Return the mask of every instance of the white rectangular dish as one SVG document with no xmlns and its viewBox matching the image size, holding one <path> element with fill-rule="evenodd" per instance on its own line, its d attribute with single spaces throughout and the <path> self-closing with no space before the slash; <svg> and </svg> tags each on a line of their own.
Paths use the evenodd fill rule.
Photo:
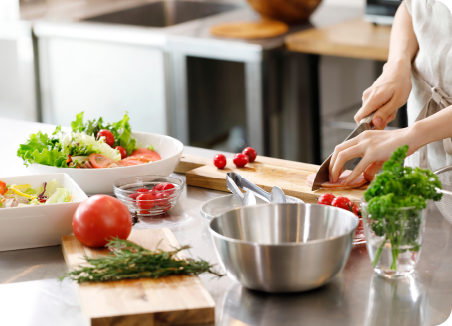
<svg viewBox="0 0 452 326">
<path fill-rule="evenodd" d="M 27 168 L 32 174 L 55 173 L 66 173 L 74 179 L 86 193 L 90 195 L 99 194 L 113 194 L 113 185 L 116 180 L 127 177 L 150 175 L 168 176 L 174 171 L 180 160 L 183 150 L 183 144 L 178 140 L 168 136 L 149 133 L 137 132 L 131 134 L 137 139 L 138 143 L 147 146 L 151 143 L 159 155 L 163 158 L 159 161 L 133 166 L 113 168 L 95 169 L 85 169 L 63 168 L 38 164 L 32 164 Z"/>
<path fill-rule="evenodd" d="M 0 178 L 3 181 L 7 184 L 29 184 L 33 187 L 37 187 L 41 185 L 45 182 L 49 182 L 55 179 L 72 194 L 72 202 L 20 207 L 4 208 L 0 208 L 0 251 L 13 250 L 58 245 L 61 244 L 61 237 L 72 233 L 72 218 L 79 204 L 88 197 L 73 179 L 65 173 L 54 173 L 52 174 L 47 174 Z"/>
</svg>

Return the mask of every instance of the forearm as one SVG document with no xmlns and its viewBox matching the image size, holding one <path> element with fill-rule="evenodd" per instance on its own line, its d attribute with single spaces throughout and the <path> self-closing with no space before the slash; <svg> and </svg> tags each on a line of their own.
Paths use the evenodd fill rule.
<svg viewBox="0 0 452 326">
<path fill-rule="evenodd" d="M 396 13 L 391 31 L 390 42 L 390 47 L 388 59 L 388 64 L 402 64 L 411 66 L 411 63 L 414 59 L 419 47 L 416 36 L 413 29 L 412 18 L 404 2 L 399 7 Z"/>
<path fill-rule="evenodd" d="M 423 146 L 432 142 L 452 137 L 452 130 L 451 126 L 452 122 L 452 105 L 448 107 L 425 119 L 418 121 L 408 128 L 410 131 L 410 143 L 408 144 L 413 151 L 417 150 Z"/>
</svg>

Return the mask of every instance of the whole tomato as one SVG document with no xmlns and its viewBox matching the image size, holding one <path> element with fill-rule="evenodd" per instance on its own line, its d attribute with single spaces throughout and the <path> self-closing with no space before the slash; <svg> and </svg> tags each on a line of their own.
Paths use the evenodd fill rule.
<svg viewBox="0 0 452 326">
<path fill-rule="evenodd" d="M 236 166 L 237 167 L 244 167 L 248 162 L 248 156 L 244 155 L 246 154 L 239 153 L 237 154 L 235 154 L 233 158 L 233 162 Z"/>
<path fill-rule="evenodd" d="M 127 152 L 124 147 L 120 146 L 116 146 L 116 147 L 113 148 L 117 150 L 118 150 L 121 156 L 121 159 L 123 159 L 127 157 Z"/>
<path fill-rule="evenodd" d="M 72 224 L 74 235 L 81 243 L 90 247 L 101 247 L 106 245 L 111 238 L 117 237 L 121 239 L 127 239 L 131 232 L 132 228 L 132 220 L 127 206 L 119 200 L 111 196 L 105 195 L 95 195 L 87 199 L 81 203 L 74 214 Z"/>
<path fill-rule="evenodd" d="M 144 194 L 140 194 L 136 199 L 136 201 L 138 208 L 146 210 L 150 209 L 155 206 L 155 195 L 152 193 L 142 193 Z"/>
<path fill-rule="evenodd" d="M 357 205 L 355 204 L 353 204 L 352 208 L 352 212 L 357 216 L 359 216 L 360 215 L 360 211 Z"/>
<path fill-rule="evenodd" d="M 112 147 L 114 144 L 115 140 L 113 135 L 111 131 L 105 129 L 101 129 L 97 134 L 96 138 L 98 139 L 103 136 L 105 137 L 105 143 Z"/>
<path fill-rule="evenodd" d="M 165 192 L 158 192 L 160 193 L 156 193 L 155 196 L 156 201 L 155 202 L 157 206 L 167 206 L 168 204 L 168 202 L 169 194 Z"/>
<path fill-rule="evenodd" d="M 329 193 L 328 193 L 321 195 L 318 200 L 318 204 L 325 205 L 331 205 L 333 201 L 336 197 L 333 195 Z"/>
<path fill-rule="evenodd" d="M 257 156 L 257 154 L 256 150 L 251 147 L 246 147 L 242 152 L 242 154 L 246 155 L 248 157 L 249 163 L 250 163 L 254 162 Z"/>
<path fill-rule="evenodd" d="M 333 200 L 331 205 L 336 207 L 344 209 L 348 211 L 352 211 L 353 213 L 353 202 L 349 199 L 346 197 L 341 196 L 337 197 Z"/>
<path fill-rule="evenodd" d="M 214 156 L 213 162 L 215 166 L 219 169 L 223 169 L 226 165 L 227 161 L 225 156 L 222 154 L 218 154 Z"/>
</svg>

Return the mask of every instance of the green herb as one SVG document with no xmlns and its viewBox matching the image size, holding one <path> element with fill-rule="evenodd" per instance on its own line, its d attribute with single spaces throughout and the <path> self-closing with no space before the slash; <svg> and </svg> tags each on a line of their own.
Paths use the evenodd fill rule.
<svg viewBox="0 0 452 326">
<path fill-rule="evenodd" d="M 398 148 L 384 165 L 381 173 L 377 175 L 364 194 L 364 198 L 368 204 L 368 212 L 372 222 L 371 227 L 377 236 L 384 237 L 382 245 L 378 248 L 372 265 L 376 266 L 387 239 L 391 241 L 393 259 L 391 269 L 395 270 L 397 259 L 401 246 L 412 247 L 411 251 L 418 251 L 420 246 L 417 240 L 421 225 L 421 216 L 418 211 L 427 208 L 427 200 L 432 199 L 437 201 L 443 196 L 434 189 L 443 187 L 437 176 L 427 169 L 404 167 L 403 163 L 409 148 L 405 145 Z M 410 207 L 415 209 L 406 209 Z"/>
<path fill-rule="evenodd" d="M 218 276 L 223 276 L 214 270 L 212 265 L 206 261 L 188 258 L 184 259 L 179 259 L 175 256 L 180 252 L 189 249 L 191 246 L 182 246 L 171 251 L 158 250 L 154 251 L 148 250 L 130 241 L 116 238 L 110 241 L 106 246 L 113 253 L 103 256 L 99 256 L 95 258 L 83 257 L 90 266 L 83 266 L 76 270 L 67 273 L 60 277 L 61 280 L 67 277 L 80 283 L 85 282 L 109 281 L 147 277 L 152 278 L 157 278 L 170 275 L 197 275 L 205 273 L 209 273 Z"/>
<path fill-rule="evenodd" d="M 98 131 L 105 129 L 111 131 L 115 139 L 113 147 L 117 146 L 121 146 L 126 149 L 129 156 L 137 147 L 137 143 L 136 139 L 132 136 L 132 132 L 131 127 L 129 123 L 129 117 L 126 111 L 122 120 L 117 122 L 104 124 L 102 116 L 97 120 L 88 120 L 85 124 L 83 119 L 84 111 L 76 115 L 76 120 L 71 123 L 72 131 L 82 133 L 82 132 L 95 137 Z"/>
</svg>

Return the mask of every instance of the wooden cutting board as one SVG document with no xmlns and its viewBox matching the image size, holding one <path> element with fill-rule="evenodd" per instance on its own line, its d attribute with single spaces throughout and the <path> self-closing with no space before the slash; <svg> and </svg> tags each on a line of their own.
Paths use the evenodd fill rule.
<svg viewBox="0 0 452 326">
<path fill-rule="evenodd" d="M 157 279 L 146 278 L 108 282 L 83 283 L 79 285 L 79 293 L 82 309 L 89 322 L 89 325 L 98 326 L 137 326 L 196 325 L 214 323 L 214 301 L 197 276 L 168 276 Z M 128 239 L 148 249 L 155 250 L 160 240 L 159 248 L 163 250 L 171 250 L 179 245 L 172 232 L 168 229 L 147 229 L 133 231 Z M 92 257 L 106 254 L 107 250 L 102 248 L 98 249 L 86 247 L 77 240 L 74 235 L 62 237 L 62 247 L 64 256 L 69 269 L 73 269 L 84 262 L 83 255 Z"/>
<path fill-rule="evenodd" d="M 356 189 L 344 190 L 330 190 L 320 189 L 312 192 L 310 187 L 306 185 L 306 180 L 307 176 L 318 171 L 319 165 L 308 164 L 266 157 L 262 156 L 258 156 L 255 162 L 249 163 L 243 168 L 236 168 L 231 159 L 227 159 L 227 166 L 223 169 L 217 169 L 213 164 L 213 159 L 208 159 L 184 154 L 179 164 L 174 172 L 186 174 L 186 179 L 187 185 L 195 186 L 229 192 L 226 187 L 225 176 L 227 172 L 235 172 L 261 187 L 267 191 L 271 191 L 273 186 L 277 186 L 281 187 L 285 194 L 299 198 L 308 203 L 317 203 L 318 197 L 325 193 L 331 193 L 337 196 L 345 196 L 357 203 L 362 199 L 364 190 L 367 186 Z"/>
</svg>

